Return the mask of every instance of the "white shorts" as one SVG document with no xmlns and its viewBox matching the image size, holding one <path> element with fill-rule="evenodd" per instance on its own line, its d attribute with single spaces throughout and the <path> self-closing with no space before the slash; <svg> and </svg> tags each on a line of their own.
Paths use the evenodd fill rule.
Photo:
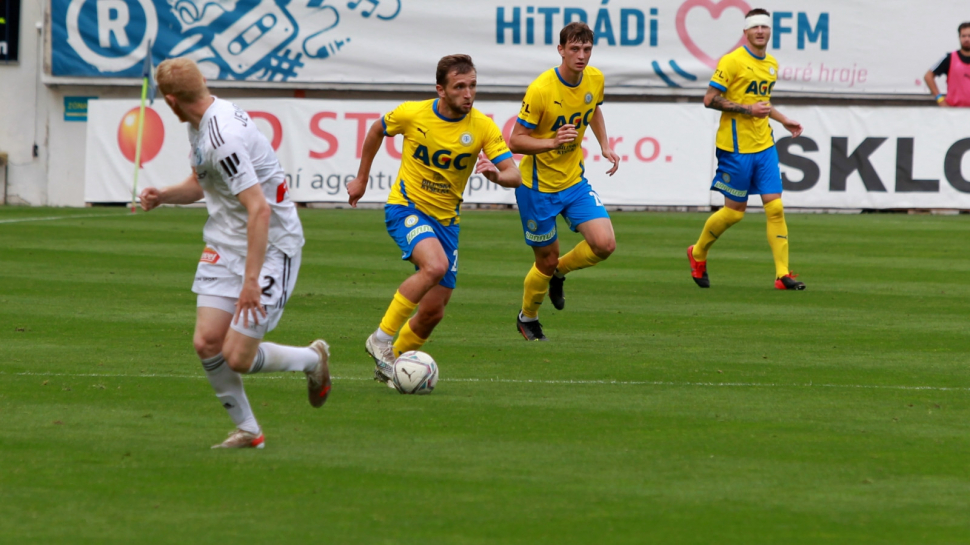
<svg viewBox="0 0 970 545">
<path fill-rule="evenodd" d="M 242 317 L 230 327 L 247 336 L 260 339 L 267 333 L 275 328 L 282 316 L 285 305 L 295 287 L 301 260 L 301 251 L 290 257 L 277 248 L 269 245 L 260 274 L 260 285 L 262 289 L 261 302 L 267 313 L 266 318 L 259 314 L 257 325 L 250 318 L 248 327 L 244 327 Z M 235 305 L 243 286 L 245 267 L 245 257 L 227 250 L 209 245 L 205 249 L 200 259 L 192 289 L 198 296 L 196 306 L 220 309 L 231 314 L 235 314 Z"/>
</svg>

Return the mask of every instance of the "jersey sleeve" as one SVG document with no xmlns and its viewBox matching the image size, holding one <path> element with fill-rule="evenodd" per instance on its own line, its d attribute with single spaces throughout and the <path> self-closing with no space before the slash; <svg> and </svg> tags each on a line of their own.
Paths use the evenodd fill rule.
<svg viewBox="0 0 970 545">
<path fill-rule="evenodd" d="M 237 195 L 243 191 L 259 183 L 249 152 L 244 142 L 237 135 L 227 135 L 225 144 L 218 147 L 214 152 L 214 161 L 221 173 L 232 194 Z"/>
<path fill-rule="evenodd" d="M 523 100 L 517 120 L 520 125 L 530 129 L 535 129 L 540 122 L 544 106 L 543 95 L 537 85 L 530 85 Z"/>
<path fill-rule="evenodd" d="M 509 149 L 498 126 L 490 119 L 486 118 L 489 122 L 485 130 L 483 151 L 488 159 L 493 163 L 498 163 L 506 159 L 512 158 L 512 153 Z"/>
<path fill-rule="evenodd" d="M 384 128 L 384 132 L 385 136 L 394 136 L 403 133 L 413 116 L 413 108 L 411 102 L 404 102 L 396 108 L 382 117 L 382 121 Z"/>
<path fill-rule="evenodd" d="M 935 76 L 940 76 L 947 75 L 949 71 L 950 66 L 951 54 L 948 53 L 939 63 L 932 71 Z"/>
<path fill-rule="evenodd" d="M 725 93 L 735 77 L 735 64 L 728 54 L 720 59 L 716 68 L 711 78 L 709 85 Z"/>
</svg>

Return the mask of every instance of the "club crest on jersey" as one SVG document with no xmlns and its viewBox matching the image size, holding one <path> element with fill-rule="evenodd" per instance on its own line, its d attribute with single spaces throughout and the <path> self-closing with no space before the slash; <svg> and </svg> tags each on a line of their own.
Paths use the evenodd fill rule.
<svg viewBox="0 0 970 545">
<path fill-rule="evenodd" d="M 417 224 L 419 218 L 415 215 L 411 215 L 406 218 L 404 222 L 405 226 L 409 228 L 412 227 Z"/>
<path fill-rule="evenodd" d="M 775 71 L 774 67 L 769 67 L 769 74 L 771 75 L 775 75 Z"/>
<path fill-rule="evenodd" d="M 588 92 L 587 92 L 584 97 L 584 100 L 586 104 L 590 104 L 592 102 L 593 98 L 592 94 Z"/>
<path fill-rule="evenodd" d="M 467 133 L 463 133 L 460 137 L 460 143 L 465 146 L 466 146 L 470 145 L 473 141 L 473 136 L 469 133 L 465 132 Z"/>
<path fill-rule="evenodd" d="M 213 264 L 217 263 L 220 258 L 219 254 L 213 249 L 207 246 L 204 250 L 200 259 L 200 262 L 206 263 Z"/>
<path fill-rule="evenodd" d="M 537 225 L 536 221 L 530 219 L 530 220 L 527 221 L 527 226 L 528 230 L 533 232 L 537 230 Z"/>
</svg>

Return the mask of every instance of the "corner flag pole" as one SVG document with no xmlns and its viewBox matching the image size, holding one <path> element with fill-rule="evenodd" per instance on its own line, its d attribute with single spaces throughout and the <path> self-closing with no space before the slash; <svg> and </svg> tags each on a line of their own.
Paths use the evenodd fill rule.
<svg viewBox="0 0 970 545">
<path fill-rule="evenodd" d="M 131 212 L 132 214 L 136 213 L 136 204 L 139 172 L 141 168 L 141 156 L 143 140 L 144 126 L 145 104 L 148 97 L 149 90 L 151 90 L 151 95 L 150 99 L 152 104 L 156 92 L 153 72 L 152 53 L 152 44 L 149 40 L 147 47 L 147 51 L 143 67 L 141 99 L 138 118 L 135 160 L 135 166 L 132 189 Z"/>
<path fill-rule="evenodd" d="M 132 189 L 131 214 L 136 213 L 136 205 L 138 181 L 142 148 L 144 125 L 145 102 L 147 97 L 147 91 L 148 85 L 147 78 L 143 78 L 140 109 L 138 117 L 138 126 L 137 141 L 136 145 L 134 179 Z"/>
</svg>

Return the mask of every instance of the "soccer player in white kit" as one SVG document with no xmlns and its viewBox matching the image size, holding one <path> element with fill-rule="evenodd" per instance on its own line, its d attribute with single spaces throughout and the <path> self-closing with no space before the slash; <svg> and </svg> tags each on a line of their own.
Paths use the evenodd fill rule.
<svg viewBox="0 0 970 545">
<path fill-rule="evenodd" d="M 192 289 L 198 296 L 194 346 L 216 395 L 237 427 L 226 440 L 212 448 L 264 448 L 264 437 L 245 393 L 240 373 L 298 371 L 307 375 L 309 402 L 314 407 L 322 406 L 330 392 L 329 347 L 324 340 L 316 340 L 308 347 L 290 347 L 262 341 L 263 336 L 275 327 L 296 284 L 304 241 L 302 227 L 294 204 L 289 199 L 283 171 L 272 148 L 245 111 L 234 104 L 211 95 L 195 62 L 182 57 L 161 62 L 156 71 L 157 86 L 165 101 L 182 122 L 188 122 L 193 173 L 182 183 L 161 189 L 147 188 L 140 193 L 140 204 L 146 212 L 162 204 L 190 204 L 205 197 L 209 218 L 203 230 L 204 247 Z"/>
</svg>

